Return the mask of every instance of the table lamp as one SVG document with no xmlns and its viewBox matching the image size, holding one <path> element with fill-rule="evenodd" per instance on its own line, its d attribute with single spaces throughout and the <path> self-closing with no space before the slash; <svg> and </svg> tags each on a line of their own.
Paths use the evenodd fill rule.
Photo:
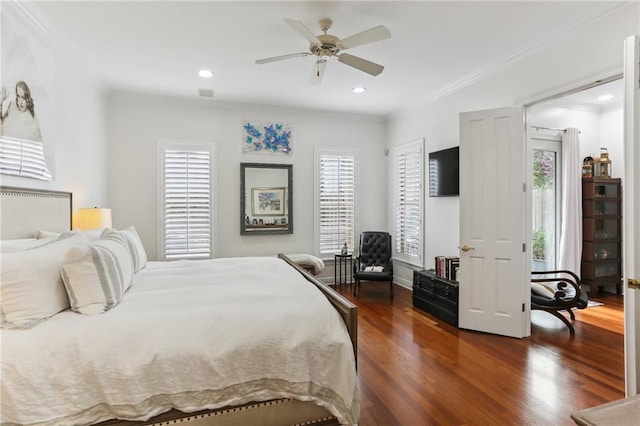
<svg viewBox="0 0 640 426">
<path fill-rule="evenodd" d="M 111 209 L 107 208 L 79 208 L 76 219 L 75 229 L 84 230 L 89 230 L 103 228 L 112 227 L 111 213 Z"/>
</svg>

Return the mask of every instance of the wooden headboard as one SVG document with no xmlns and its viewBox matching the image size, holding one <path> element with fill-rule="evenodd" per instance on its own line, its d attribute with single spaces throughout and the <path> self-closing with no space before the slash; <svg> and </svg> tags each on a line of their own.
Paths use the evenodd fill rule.
<svg viewBox="0 0 640 426">
<path fill-rule="evenodd" d="M 56 232 L 63 232 L 71 229 L 72 211 L 72 194 L 67 192 L 4 186 L 0 186 L 0 239 L 24 238 L 33 237 L 36 231 L 40 230 Z"/>
</svg>

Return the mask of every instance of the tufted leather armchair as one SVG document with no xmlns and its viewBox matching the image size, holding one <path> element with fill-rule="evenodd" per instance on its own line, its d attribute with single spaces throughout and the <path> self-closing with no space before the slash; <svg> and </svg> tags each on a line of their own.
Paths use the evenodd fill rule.
<svg viewBox="0 0 640 426">
<path fill-rule="evenodd" d="M 354 268 L 353 277 L 355 281 L 353 292 L 355 297 L 358 293 L 360 285 L 360 281 L 388 281 L 390 286 L 390 297 L 393 298 L 393 264 L 391 260 L 392 253 L 391 242 L 391 236 L 388 232 L 364 231 L 360 237 L 359 254 L 354 263 Z M 373 267 L 371 266 L 382 267 L 382 272 L 366 271 L 367 267 Z"/>
</svg>

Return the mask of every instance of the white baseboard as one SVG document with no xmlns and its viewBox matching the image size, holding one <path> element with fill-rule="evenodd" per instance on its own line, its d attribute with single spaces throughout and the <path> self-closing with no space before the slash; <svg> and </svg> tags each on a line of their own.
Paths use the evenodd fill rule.
<svg viewBox="0 0 640 426">
<path fill-rule="evenodd" d="M 396 284 L 405 288 L 412 291 L 413 287 L 413 282 L 410 281 L 402 278 L 397 278 L 397 276 L 394 280 L 394 284 Z"/>
</svg>

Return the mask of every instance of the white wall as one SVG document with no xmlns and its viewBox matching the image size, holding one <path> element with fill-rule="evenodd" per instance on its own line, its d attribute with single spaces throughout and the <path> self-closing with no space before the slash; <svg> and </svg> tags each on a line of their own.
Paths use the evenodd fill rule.
<svg viewBox="0 0 640 426">
<path fill-rule="evenodd" d="M 621 178 L 624 174 L 623 143 L 623 131 L 624 127 L 623 116 L 623 110 L 621 106 L 604 110 L 583 110 L 550 106 L 533 106 L 531 110 L 531 125 L 562 129 L 572 127 L 580 129 L 580 154 L 582 158 L 591 155 L 600 156 L 601 147 L 607 148 L 612 167 L 612 177 Z M 550 135 L 555 133 L 547 130 L 541 130 L 529 129 L 529 132 Z"/>
<path fill-rule="evenodd" d="M 600 115 L 600 129 L 599 140 L 602 146 L 608 148 L 609 156 L 611 163 L 611 171 L 612 177 L 619 178 L 624 178 L 624 111 L 622 107 L 616 107 L 611 109 L 605 109 Z"/>
<path fill-rule="evenodd" d="M 587 27 L 575 30 L 567 36 L 537 50 L 516 62 L 504 64 L 498 71 L 445 97 L 420 106 L 401 111 L 390 118 L 388 131 L 390 147 L 424 136 L 426 144 L 426 153 L 459 144 L 459 116 L 461 112 L 526 104 L 555 90 L 559 93 L 572 85 L 576 87 L 600 77 L 621 72 L 623 60 L 623 41 L 628 35 L 638 32 L 639 3 L 631 3 Z M 459 199 L 428 198 L 425 193 L 425 268 L 433 267 L 433 256 L 457 254 L 459 242 Z M 411 283 L 412 269 L 399 264 L 395 268 L 396 279 L 404 283 Z M 389 221 L 393 220 L 392 206 L 389 202 L 388 213 Z M 393 189 L 389 186 L 390 195 Z"/>
<path fill-rule="evenodd" d="M 211 140 L 217 145 L 216 174 L 216 204 L 215 257 L 269 255 L 279 253 L 314 253 L 314 147 L 329 149 L 358 149 L 359 173 L 357 200 L 357 230 L 371 229 L 384 230 L 387 223 L 386 164 L 384 153 L 386 142 L 386 122 L 382 117 L 331 113 L 316 111 L 285 109 L 264 106 L 216 103 L 209 100 L 186 100 L 118 93 L 108 99 L 108 128 L 109 200 L 115 228 L 135 225 L 151 259 L 157 259 L 158 203 L 158 169 L 157 144 L 159 139 L 182 140 Z M 240 162 L 267 162 L 293 164 L 293 199 L 294 233 L 290 235 L 240 235 Z M 257 122 L 276 121 L 291 124 L 293 156 L 265 156 L 241 153 L 241 133 L 243 119 Z"/>
<path fill-rule="evenodd" d="M 51 55 L 53 67 L 44 71 L 51 86 L 46 88 L 47 100 L 51 105 L 46 111 L 50 116 L 41 118 L 48 123 L 47 133 L 43 135 L 43 144 L 49 167 L 53 174 L 53 182 L 0 175 L 0 183 L 4 185 L 45 189 L 49 189 L 73 192 L 74 211 L 81 207 L 104 206 L 106 202 L 107 187 L 105 112 L 103 90 L 93 77 L 95 74 L 80 63 L 72 51 L 67 48 L 63 49 L 52 35 L 43 31 L 37 18 L 15 9 L 11 4 L 4 3 L 1 9 L 3 22 L 18 23 L 20 30 L 42 41 L 47 51 Z"/>
</svg>

